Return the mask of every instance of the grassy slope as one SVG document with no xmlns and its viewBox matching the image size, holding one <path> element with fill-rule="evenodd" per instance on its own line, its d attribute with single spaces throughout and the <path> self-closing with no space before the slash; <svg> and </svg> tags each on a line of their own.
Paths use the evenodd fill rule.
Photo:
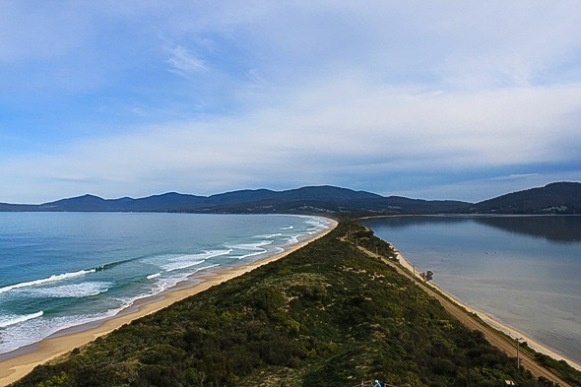
<svg viewBox="0 0 581 387">
<path fill-rule="evenodd" d="M 388 266 L 357 251 L 353 245 L 338 240 L 349 228 L 356 231 L 357 225 L 343 223 L 329 235 L 278 261 L 125 326 L 106 337 L 72 353 L 66 362 L 41 367 L 19 382 L 16 386 L 99 386 L 122 385 L 134 386 L 261 385 L 354 386 L 365 380 L 379 379 L 394 385 L 428 386 L 501 386 L 504 379 L 515 380 L 519 386 L 542 386 L 526 372 L 515 370 L 514 361 L 490 346 L 478 332 L 470 332 L 446 313 L 438 303 L 429 298 L 413 284 L 395 273 Z"/>
</svg>

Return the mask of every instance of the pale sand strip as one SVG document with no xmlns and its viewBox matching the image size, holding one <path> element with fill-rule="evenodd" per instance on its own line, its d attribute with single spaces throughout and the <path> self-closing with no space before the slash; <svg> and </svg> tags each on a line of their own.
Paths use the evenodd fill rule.
<svg viewBox="0 0 581 387">
<path fill-rule="evenodd" d="M 241 266 L 219 270 L 206 276 L 202 282 L 185 282 L 159 295 L 147 299 L 143 299 L 138 302 L 128 311 L 111 318 L 103 320 L 97 327 L 80 330 L 74 328 L 72 333 L 64 335 L 58 334 L 43 340 L 39 343 L 34 345 L 32 351 L 15 356 L 0 362 L 0 385 L 5 386 L 18 380 L 26 375 L 35 367 L 65 354 L 94 340 L 99 337 L 103 336 L 134 320 L 158 311 L 176 302 L 204 291 L 214 286 L 244 274 L 264 265 L 277 260 L 303 247 L 309 243 L 325 235 L 339 224 L 334 220 L 328 218 L 329 224 L 328 228 L 306 240 L 291 246 L 283 252 L 245 266 Z"/>
<path fill-rule="evenodd" d="M 483 312 L 475 309 L 463 303 L 447 292 L 443 290 L 431 281 L 425 283 L 444 295 L 459 306 L 476 315 L 488 325 L 514 339 L 516 344 L 516 339 L 519 338 L 521 342 L 526 342 L 528 346 L 535 351 L 546 355 L 554 359 L 566 361 L 569 365 L 578 370 L 581 371 L 581 365 L 574 362 L 557 353 L 545 346 L 528 337 L 515 329 L 500 322 Z M 421 276 L 421 272 L 416 269 L 393 245 L 391 245 L 397 255 L 400 264 L 419 279 L 423 281 Z"/>
</svg>

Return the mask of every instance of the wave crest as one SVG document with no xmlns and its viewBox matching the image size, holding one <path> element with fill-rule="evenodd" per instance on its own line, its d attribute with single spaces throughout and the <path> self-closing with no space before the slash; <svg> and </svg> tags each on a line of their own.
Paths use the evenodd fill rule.
<svg viewBox="0 0 581 387">
<path fill-rule="evenodd" d="M 84 276 L 88 274 L 96 272 L 96 269 L 91 269 L 89 270 L 81 270 L 76 272 L 59 274 L 57 275 L 52 275 L 49 277 L 42 279 L 24 282 L 19 283 L 12 285 L 10 285 L 0 288 L 0 294 L 8 292 L 13 290 L 18 289 L 37 286 L 71 279 Z"/>
<path fill-rule="evenodd" d="M 26 315 L 22 315 L 14 316 L 16 315 L 6 316 L 1 316 L 0 319 L 0 328 L 4 328 L 13 325 L 21 323 L 36 318 L 40 317 L 44 314 L 43 310 L 38 312 Z"/>
<path fill-rule="evenodd" d="M 91 281 L 75 284 L 67 284 L 56 286 L 35 288 L 33 289 L 23 289 L 19 291 L 25 296 L 55 298 L 80 298 L 92 296 L 107 292 L 112 284 L 107 282 L 100 282 Z"/>
</svg>

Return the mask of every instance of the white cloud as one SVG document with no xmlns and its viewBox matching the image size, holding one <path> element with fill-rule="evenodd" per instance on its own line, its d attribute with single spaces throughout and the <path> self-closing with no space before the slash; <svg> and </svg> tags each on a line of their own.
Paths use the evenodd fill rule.
<svg viewBox="0 0 581 387">
<path fill-rule="evenodd" d="M 581 84 L 579 61 L 581 7 L 578 2 L 452 2 L 446 3 L 369 1 L 365 7 L 350 1 L 318 1 L 283 3 L 253 2 L 242 7 L 233 1 L 203 3 L 150 1 L 136 7 L 109 0 L 89 5 L 72 2 L 41 12 L 3 2 L 0 9 L 0 58 L 10 89 L 22 99 L 20 109 L 34 99 L 20 80 L 33 79 L 48 96 L 57 95 L 58 87 L 68 84 L 62 100 L 75 112 L 78 99 L 81 107 L 105 105 L 104 112 L 122 112 L 121 102 L 149 124 L 137 124 L 125 115 L 103 114 L 77 119 L 78 132 L 86 131 L 84 138 L 63 137 L 59 153 L 31 154 L 3 156 L 0 168 L 3 183 L 0 198 L 9 197 L 9 192 L 35 191 L 34 186 L 50 187 L 58 199 L 60 192 L 91 192 L 106 196 L 147 194 L 170 190 L 204 193 L 255 186 L 354 182 L 376 186 L 382 177 L 404 172 L 420 179 L 426 174 L 464 174 L 489 169 L 541 165 L 571 165 L 578 161 Z M 84 127 L 109 128 L 103 136 Z M 46 107 L 38 103 L 39 123 Z M 193 82 L 169 76 L 168 70 Z M 62 82 L 53 82 L 53 74 L 61 74 Z M 29 137 L 47 136 L 39 130 Z M 62 115 L 63 124 L 71 121 L 70 116 Z M 37 70 L 31 77 L 24 68 Z"/>
<path fill-rule="evenodd" d="M 171 57 L 166 61 L 170 66 L 170 71 L 181 75 L 187 77 L 191 76 L 192 74 L 202 72 L 208 70 L 206 63 L 200 58 L 196 56 L 184 47 L 179 45 L 171 50 Z"/>
<path fill-rule="evenodd" d="M 31 156 L 4 165 L 3 174 L 9 169 L 20 177 L 40 180 L 49 178 L 64 186 L 76 184 L 87 191 L 102 190 L 99 194 L 137 192 L 141 194 L 178 189 L 198 193 L 208 193 L 246 187 L 268 186 L 269 182 L 286 180 L 311 184 L 323 183 L 342 174 L 369 181 L 395 173 L 433 173 L 531 164 L 553 164 L 575 160 L 578 155 L 554 150 L 576 149 L 575 124 L 567 121 L 578 108 L 576 101 L 581 100 L 581 88 L 576 85 L 546 89 L 525 88 L 505 89 L 480 93 L 426 93 L 413 89 L 397 89 L 365 84 L 360 78 L 348 83 L 345 75 L 337 84 L 323 83 L 307 90 L 300 88 L 281 108 L 258 110 L 245 114 L 196 122 L 170 123 L 141 129 L 129 134 L 119 135 L 78 143 L 62 154 L 49 156 Z"/>
</svg>

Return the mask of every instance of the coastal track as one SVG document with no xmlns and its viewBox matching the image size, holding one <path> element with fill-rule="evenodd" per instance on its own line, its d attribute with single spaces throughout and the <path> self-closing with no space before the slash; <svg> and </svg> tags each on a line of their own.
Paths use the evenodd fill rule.
<svg viewBox="0 0 581 387">
<path fill-rule="evenodd" d="M 361 246 L 356 247 L 370 257 L 381 259 L 381 261 L 395 269 L 397 273 L 411 280 L 430 296 L 437 300 L 447 311 L 469 329 L 481 331 L 489 343 L 504 352 L 510 356 L 516 356 L 516 346 L 514 340 L 497 331 L 467 311 L 452 300 L 427 284 L 411 273 L 401 265 L 382 256 L 374 253 Z M 536 378 L 543 377 L 562 386 L 572 386 L 553 373 L 537 363 L 534 359 L 521 351 L 520 354 L 520 365 L 531 372 Z M 346 238 L 341 238 L 342 241 L 347 242 Z"/>
</svg>

